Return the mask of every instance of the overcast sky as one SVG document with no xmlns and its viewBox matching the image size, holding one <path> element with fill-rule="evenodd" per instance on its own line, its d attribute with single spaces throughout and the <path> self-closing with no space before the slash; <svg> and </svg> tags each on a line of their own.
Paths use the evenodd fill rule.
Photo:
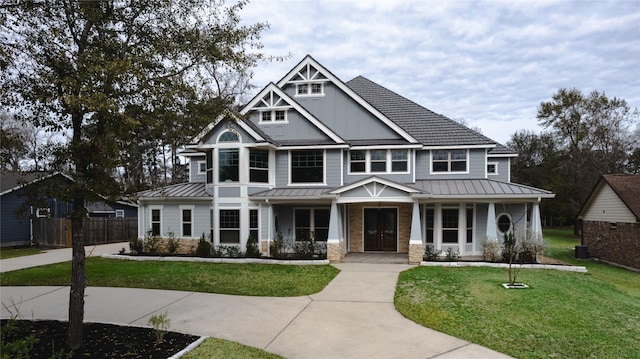
<svg viewBox="0 0 640 359">
<path fill-rule="evenodd" d="M 271 25 L 262 35 L 263 52 L 269 55 L 293 55 L 283 63 L 262 64 L 255 70 L 254 83 L 260 90 L 271 81 L 277 82 L 308 53 L 344 82 L 361 75 L 438 113 L 480 128 L 485 135 L 504 144 L 514 132 L 521 129 L 540 131 L 536 117 L 537 108 L 542 101 L 549 101 L 557 89 L 576 87 L 586 94 L 594 90 L 604 91 L 608 97 L 624 98 L 631 107 L 640 108 L 640 1 L 418 1 L 373 0 L 359 1 L 335 0 L 252 0 L 240 14 L 246 23 L 267 22 Z"/>
</svg>

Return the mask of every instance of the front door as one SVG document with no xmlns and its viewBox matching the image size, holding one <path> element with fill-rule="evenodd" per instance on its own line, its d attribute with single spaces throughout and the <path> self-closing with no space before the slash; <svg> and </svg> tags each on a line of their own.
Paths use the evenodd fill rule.
<svg viewBox="0 0 640 359">
<path fill-rule="evenodd" d="M 397 251 L 397 208 L 364 208 L 364 251 Z"/>
</svg>

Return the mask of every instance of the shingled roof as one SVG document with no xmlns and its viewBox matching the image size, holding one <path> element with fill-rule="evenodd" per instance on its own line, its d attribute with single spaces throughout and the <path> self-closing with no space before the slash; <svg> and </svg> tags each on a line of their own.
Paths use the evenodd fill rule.
<svg viewBox="0 0 640 359">
<path fill-rule="evenodd" d="M 640 218 L 640 175 L 616 174 L 604 174 L 602 177 L 625 204 L 633 213 L 638 218 Z"/>
<path fill-rule="evenodd" d="M 412 101 L 361 76 L 359 76 L 345 83 L 347 86 L 375 108 L 426 146 L 484 145 L 497 145 L 496 142 L 477 132 L 453 120 L 432 111 Z"/>
</svg>

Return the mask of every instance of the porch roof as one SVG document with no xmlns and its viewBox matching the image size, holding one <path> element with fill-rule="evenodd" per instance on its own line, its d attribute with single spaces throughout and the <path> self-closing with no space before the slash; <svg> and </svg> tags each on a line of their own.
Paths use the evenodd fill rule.
<svg viewBox="0 0 640 359">
<path fill-rule="evenodd" d="M 446 179 L 444 180 L 419 180 L 414 183 L 405 184 L 401 185 L 416 191 L 412 193 L 407 192 L 407 197 L 412 197 L 418 199 L 469 199 L 480 200 L 485 199 L 489 200 L 502 199 L 525 199 L 552 198 L 556 195 L 549 191 L 516 183 L 510 183 L 486 179 Z M 341 189 L 351 189 L 357 183 L 352 183 L 341 187 L 333 188 L 276 188 L 254 194 L 250 198 L 258 200 L 308 200 L 331 199 L 339 197 Z M 366 184 L 366 181 L 361 181 Z"/>
<path fill-rule="evenodd" d="M 191 182 L 189 183 L 181 183 L 144 191 L 138 193 L 138 198 L 144 199 L 177 198 L 206 198 L 210 199 L 212 196 L 206 190 L 206 184 L 202 182 Z"/>
</svg>

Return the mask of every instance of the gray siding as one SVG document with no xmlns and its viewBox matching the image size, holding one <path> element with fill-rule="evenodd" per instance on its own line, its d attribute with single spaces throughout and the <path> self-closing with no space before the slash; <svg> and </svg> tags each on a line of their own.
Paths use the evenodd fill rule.
<svg viewBox="0 0 640 359">
<path fill-rule="evenodd" d="M 295 85 L 289 84 L 284 89 L 287 94 L 292 97 L 306 109 L 336 133 L 347 140 L 364 139 L 400 139 L 401 137 L 353 100 L 332 83 L 326 82 L 324 86 L 324 96 L 295 96 Z"/>
<path fill-rule="evenodd" d="M 276 163 L 275 167 L 276 175 L 276 187 L 280 188 L 288 186 L 289 160 L 289 151 L 276 151 Z"/>
<path fill-rule="evenodd" d="M 498 173 L 497 175 L 493 175 L 489 174 L 487 176 L 488 179 L 496 180 L 506 182 L 510 182 L 510 173 L 509 169 L 510 165 L 510 159 L 503 157 L 488 157 L 487 162 L 490 163 L 497 163 L 497 167 Z"/>
<path fill-rule="evenodd" d="M 415 152 L 411 150 L 409 151 L 408 160 L 408 173 L 374 173 L 350 174 L 349 171 L 350 161 L 349 163 L 350 153 L 351 152 L 348 150 L 343 151 L 343 163 L 344 185 L 353 183 L 372 176 L 375 176 L 399 183 L 413 183 L 413 157 Z"/>
<path fill-rule="evenodd" d="M 216 144 L 218 137 L 221 133 L 231 129 L 239 134 L 242 143 L 255 143 L 252 137 L 245 131 L 241 129 L 238 125 L 227 120 L 224 120 L 217 124 L 214 128 L 202 141 L 203 143 L 208 144 Z"/>
<path fill-rule="evenodd" d="M 239 198 L 241 193 L 240 188 L 241 187 L 218 187 L 218 196 L 220 197 L 224 197 Z"/>
<path fill-rule="evenodd" d="M 259 123 L 260 117 L 260 113 L 256 111 L 252 112 L 250 118 L 251 121 L 259 126 L 262 131 L 275 140 L 290 140 L 294 139 L 299 140 L 324 140 L 328 139 L 328 136 L 295 110 L 291 109 L 287 111 L 287 123 Z"/>
<path fill-rule="evenodd" d="M 205 160 L 205 156 L 195 156 L 189 158 L 189 164 L 190 182 L 205 182 L 206 180 L 206 173 L 198 174 L 198 162 L 200 161 L 204 162 Z"/>
<path fill-rule="evenodd" d="M 341 158 L 342 150 L 332 149 L 334 150 L 327 150 L 325 153 L 325 158 L 326 180 L 327 185 L 331 187 L 337 187 L 342 185 Z"/>
</svg>

